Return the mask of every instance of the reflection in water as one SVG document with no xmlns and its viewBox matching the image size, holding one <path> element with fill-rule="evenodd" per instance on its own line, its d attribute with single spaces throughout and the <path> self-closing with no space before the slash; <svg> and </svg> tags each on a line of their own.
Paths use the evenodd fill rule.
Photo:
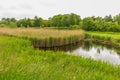
<svg viewBox="0 0 120 80">
<path fill-rule="evenodd" d="M 100 45 L 92 44 L 90 43 L 89 45 L 87 41 L 87 45 L 88 44 L 87 46 L 85 41 L 84 44 L 84 45 L 80 47 L 77 48 L 77 49 L 70 51 L 68 51 L 69 53 L 83 56 L 83 57 L 92 58 L 96 60 L 101 60 L 107 62 L 109 62 L 113 64 L 120 64 L 120 55 L 118 54 L 117 53 L 117 52 L 114 48 L 110 47 L 112 48 L 108 47 L 110 48 L 103 46 L 105 45 Z"/>
<path fill-rule="evenodd" d="M 90 40 L 86 40 L 82 43 L 72 44 L 72 45 L 60 47 L 45 48 L 42 49 L 47 50 L 62 51 L 63 51 L 67 52 L 71 54 L 80 55 L 84 57 L 96 59 L 94 60 L 100 60 L 112 63 L 113 64 L 120 64 L 120 55 L 117 53 L 120 53 L 119 49 L 117 49 L 111 46 L 103 45 L 96 43 L 94 43 Z"/>
<path fill-rule="evenodd" d="M 97 52 L 98 53 L 100 54 L 100 49 L 98 47 Z"/>
<path fill-rule="evenodd" d="M 82 46 L 83 44 L 84 46 L 83 42 L 80 42 L 80 43 L 68 45 L 59 47 L 53 47 L 45 48 L 41 48 L 39 49 L 48 50 L 58 51 L 62 51 L 67 52 L 69 49 L 70 52 Z"/>
</svg>

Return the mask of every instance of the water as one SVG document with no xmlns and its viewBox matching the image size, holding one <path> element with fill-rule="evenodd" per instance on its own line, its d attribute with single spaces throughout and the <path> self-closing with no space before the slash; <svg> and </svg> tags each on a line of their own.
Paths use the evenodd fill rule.
<svg viewBox="0 0 120 80">
<path fill-rule="evenodd" d="M 70 54 L 73 54 L 82 56 L 88 58 L 92 58 L 96 60 L 102 60 L 100 61 L 110 62 L 110 63 L 119 65 L 120 63 L 120 57 L 119 53 L 120 55 L 120 50 L 111 46 L 107 45 L 102 45 L 97 43 L 93 43 L 92 41 L 87 40 L 85 41 L 84 42 L 71 45 L 62 47 L 48 48 L 51 50 L 55 50 L 56 51 L 57 50 L 64 51 Z"/>
<path fill-rule="evenodd" d="M 99 60 L 112 63 L 113 64 L 120 64 L 120 55 L 118 54 L 119 52 L 119 50 L 111 46 L 96 44 L 97 43 L 90 42 L 86 41 L 88 42 L 84 42 L 83 45 L 71 51 L 72 50 L 68 50 L 68 54 L 69 53 L 77 55 L 80 55 L 87 58 L 92 58 L 96 60 Z"/>
</svg>

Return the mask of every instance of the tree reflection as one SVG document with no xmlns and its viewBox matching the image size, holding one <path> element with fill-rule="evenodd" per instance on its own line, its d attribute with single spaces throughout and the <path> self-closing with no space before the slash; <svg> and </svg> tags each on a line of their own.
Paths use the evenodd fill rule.
<svg viewBox="0 0 120 80">
<path fill-rule="evenodd" d="M 90 40 L 86 40 L 85 39 L 84 44 L 82 48 L 87 51 L 89 51 L 91 49 L 92 45 L 92 41 Z"/>
</svg>

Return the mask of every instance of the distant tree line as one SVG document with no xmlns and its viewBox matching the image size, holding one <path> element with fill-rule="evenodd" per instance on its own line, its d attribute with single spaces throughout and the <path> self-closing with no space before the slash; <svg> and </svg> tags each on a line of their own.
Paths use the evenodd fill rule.
<svg viewBox="0 0 120 80">
<path fill-rule="evenodd" d="M 117 15 L 113 17 L 111 15 L 107 16 L 103 17 L 105 18 L 100 17 L 96 17 L 92 16 L 93 17 L 87 17 L 83 19 L 82 24 L 82 29 L 89 31 L 106 31 L 119 32 L 120 30 L 120 14 Z"/>
<path fill-rule="evenodd" d="M 119 32 L 120 30 L 120 14 L 117 15 L 112 17 L 111 15 L 108 15 L 103 18 L 101 17 L 96 17 L 94 16 L 90 17 L 86 17 L 82 19 L 81 18 L 79 15 L 72 13 L 70 14 L 59 14 L 49 18 L 49 19 L 46 20 L 40 17 L 35 16 L 34 19 L 27 18 L 16 20 L 18 19 L 12 18 L 2 18 L 0 21 L 0 27 L 27 27 L 25 28 L 30 27 L 54 27 L 61 28 L 61 27 L 77 29 L 80 28 L 78 29 L 83 29 L 89 31 L 108 31 Z"/>
</svg>

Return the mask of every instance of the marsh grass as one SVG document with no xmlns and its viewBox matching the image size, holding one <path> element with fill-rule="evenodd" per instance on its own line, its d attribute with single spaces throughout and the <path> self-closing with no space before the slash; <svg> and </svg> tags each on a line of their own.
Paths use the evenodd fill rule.
<svg viewBox="0 0 120 80">
<path fill-rule="evenodd" d="M 39 48 L 40 47 L 48 47 L 59 46 L 71 44 L 77 42 L 78 42 L 84 39 L 84 31 L 82 30 L 62 30 L 43 28 L 0 28 L 0 34 L 2 35 L 13 36 L 21 38 L 30 39 L 34 46 Z"/>
<path fill-rule="evenodd" d="M 103 42 L 110 44 L 114 46 L 116 46 L 120 47 L 120 33 L 118 32 L 86 32 L 86 36 L 88 36 L 94 39 L 96 39 L 100 41 L 101 40 Z"/>
<path fill-rule="evenodd" d="M 104 63 L 99 61 L 95 61 L 91 59 L 86 59 L 79 56 L 69 55 L 65 54 L 67 53 L 62 52 L 44 51 L 35 49 L 31 46 L 31 42 L 29 40 L 12 37 L 10 37 L 0 36 L 0 80 L 119 80 L 120 78 L 120 68 L 119 66 L 111 65 L 108 63 Z"/>
</svg>

